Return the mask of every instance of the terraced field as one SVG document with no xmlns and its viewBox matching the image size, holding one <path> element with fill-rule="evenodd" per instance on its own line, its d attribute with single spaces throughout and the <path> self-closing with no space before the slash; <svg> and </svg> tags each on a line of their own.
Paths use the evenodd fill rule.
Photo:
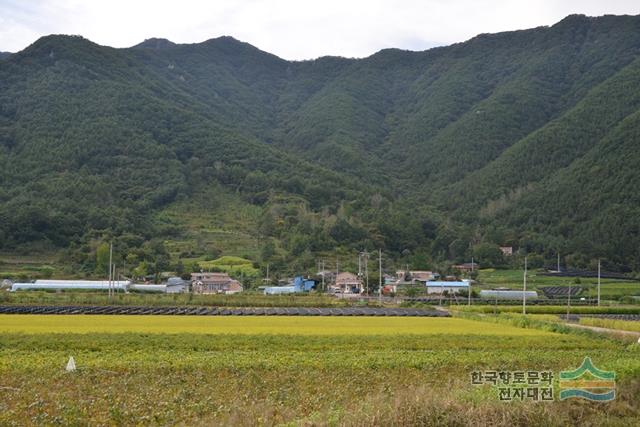
<svg viewBox="0 0 640 427">
<path fill-rule="evenodd" d="M 539 424 L 552 425 L 579 423 L 637 425 L 640 415 L 637 399 L 640 389 L 640 347 L 586 334 L 570 334 L 460 318 L 356 317 L 241 317 L 5 315 L 0 317 L 0 425 L 85 424 L 127 425 L 132 424 L 245 425 L 309 424 L 366 425 L 468 424 L 485 425 Z M 589 355 L 599 368 L 617 371 L 618 398 L 607 405 L 574 400 L 545 402 L 500 402 L 494 387 L 471 385 L 470 376 L 473 370 L 560 370 L 576 368 Z M 75 357 L 78 369 L 73 373 L 63 370 L 70 355 Z"/>
</svg>

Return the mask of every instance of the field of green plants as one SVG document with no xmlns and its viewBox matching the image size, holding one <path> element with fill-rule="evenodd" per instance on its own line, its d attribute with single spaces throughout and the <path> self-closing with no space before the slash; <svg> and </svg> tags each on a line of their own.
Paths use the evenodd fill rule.
<svg viewBox="0 0 640 427">
<path fill-rule="evenodd" d="M 547 286 L 581 286 L 584 290 L 581 296 L 588 297 L 596 297 L 597 293 L 597 278 L 586 278 L 564 277 L 543 275 L 540 271 L 530 270 L 527 276 L 527 285 L 529 290 L 536 290 L 540 292 L 540 288 Z M 523 270 L 480 269 L 477 279 L 479 283 L 476 285 L 482 289 L 488 289 L 496 287 L 505 287 L 515 289 L 521 289 L 523 280 Z M 604 300 L 617 300 L 624 297 L 640 296 L 640 281 L 609 279 L 601 279 L 601 298 Z"/>
<path fill-rule="evenodd" d="M 239 294 L 230 295 L 216 294 L 212 295 L 180 294 L 148 293 L 118 293 L 110 300 L 106 292 L 75 291 L 71 292 L 24 291 L 12 292 L 0 291 L 0 304 L 5 305 L 116 305 L 139 306 L 207 306 L 244 307 L 340 307 L 358 303 L 324 294 L 315 293 L 292 295 L 266 295 L 256 292 L 243 292 Z"/>
<path fill-rule="evenodd" d="M 569 309 L 570 314 L 640 314 L 640 306 L 636 305 L 619 305 L 617 306 L 570 306 Z M 522 313 L 522 305 L 500 305 L 496 306 L 490 305 L 472 305 L 470 306 L 461 305 L 454 307 L 458 310 L 468 312 L 493 314 L 496 313 Z M 530 314 L 567 314 L 567 305 L 527 305 L 526 312 Z"/>
<path fill-rule="evenodd" d="M 289 425 L 412 425 L 423 424 L 458 425 L 557 425 L 578 423 L 636 425 L 640 420 L 640 347 L 584 333 L 566 333 L 553 323 L 541 328 L 507 318 L 489 322 L 457 318 L 222 317 L 52 316 L 0 315 L 0 425 L 84 424 Z M 599 368 L 616 371 L 618 378 L 618 399 L 604 405 L 581 401 L 523 402 L 500 403 L 494 387 L 470 385 L 472 370 L 557 370 L 577 368 L 585 356 L 590 356 Z M 75 356 L 77 372 L 64 372 L 68 356 Z"/>
</svg>

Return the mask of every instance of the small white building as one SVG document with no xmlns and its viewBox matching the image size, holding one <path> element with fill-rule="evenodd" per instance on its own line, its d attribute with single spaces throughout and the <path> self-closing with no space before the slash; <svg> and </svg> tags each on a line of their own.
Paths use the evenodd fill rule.
<svg viewBox="0 0 640 427">
<path fill-rule="evenodd" d="M 132 291 L 137 292 L 143 292 L 162 293 L 166 292 L 166 285 L 162 284 L 133 284 L 128 288 Z"/>
<path fill-rule="evenodd" d="M 428 294 L 458 293 L 463 290 L 467 292 L 469 291 L 471 280 L 464 280 L 462 281 L 427 281 L 426 284 Z"/>
<path fill-rule="evenodd" d="M 130 281 L 112 281 L 111 283 L 107 280 L 100 280 L 96 281 L 86 280 L 37 280 L 33 283 L 13 283 L 11 287 L 11 291 L 24 290 L 50 290 L 54 291 L 59 290 L 102 290 L 106 291 L 110 289 L 121 290 L 126 291 L 131 283 Z"/>
<path fill-rule="evenodd" d="M 531 300 L 537 300 L 538 296 L 537 291 L 508 290 L 480 290 L 480 299 L 497 300 L 515 300 L 522 301 L 523 298 L 528 301 Z"/>
</svg>

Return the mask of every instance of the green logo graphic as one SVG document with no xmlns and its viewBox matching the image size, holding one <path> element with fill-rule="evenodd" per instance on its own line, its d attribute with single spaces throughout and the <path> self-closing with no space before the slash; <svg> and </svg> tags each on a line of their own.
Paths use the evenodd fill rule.
<svg viewBox="0 0 640 427">
<path fill-rule="evenodd" d="M 595 367 L 589 357 L 585 357 L 581 366 L 572 371 L 564 371 L 560 372 L 560 400 L 572 398 L 581 398 L 593 401 L 605 402 L 615 399 L 615 380 L 616 374 L 612 371 L 604 371 Z"/>
</svg>

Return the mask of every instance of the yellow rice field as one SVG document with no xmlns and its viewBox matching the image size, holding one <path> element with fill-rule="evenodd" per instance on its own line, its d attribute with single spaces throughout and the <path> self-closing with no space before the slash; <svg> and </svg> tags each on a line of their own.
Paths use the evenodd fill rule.
<svg viewBox="0 0 640 427">
<path fill-rule="evenodd" d="M 311 317 L 277 316 L 252 317 L 240 316 L 156 316 L 114 315 L 0 315 L 0 333 L 24 333 L 31 334 L 54 333 L 117 333 L 178 334 L 182 333 L 201 334 L 294 335 L 312 336 L 329 335 L 358 335 L 362 336 L 385 335 L 431 335 L 435 334 L 501 336 L 533 336 L 554 335 L 553 333 L 534 329 L 524 329 L 506 325 L 487 323 L 457 318 L 399 317 Z"/>
</svg>

